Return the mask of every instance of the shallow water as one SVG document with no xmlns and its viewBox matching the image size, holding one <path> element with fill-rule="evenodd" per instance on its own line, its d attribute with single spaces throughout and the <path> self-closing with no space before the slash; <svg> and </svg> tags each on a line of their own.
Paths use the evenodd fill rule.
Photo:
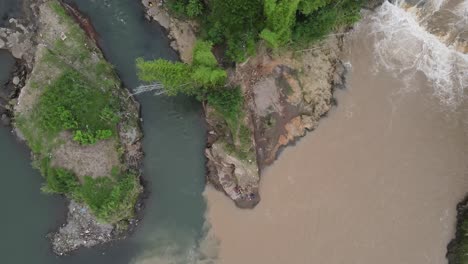
<svg viewBox="0 0 468 264">
<path fill-rule="evenodd" d="M 3 238 L 0 243 L 0 253 L 2 257 L 2 263 L 34 263 L 43 264 L 66 263 L 109 263 L 116 264 L 141 263 L 148 259 L 163 259 L 159 263 L 189 263 L 188 259 L 194 259 L 198 240 L 203 234 L 205 203 L 202 194 L 204 187 L 204 158 L 203 154 L 205 133 L 200 104 L 186 98 L 155 97 L 149 94 L 137 97 L 142 106 L 143 128 L 145 135 L 143 146 L 145 152 L 144 167 L 144 177 L 147 182 L 148 197 L 145 201 L 144 217 L 135 233 L 127 239 L 92 249 L 83 249 L 68 257 L 58 258 L 51 254 L 46 234 L 56 228 L 64 219 L 64 201 L 57 197 L 50 197 L 40 193 L 42 179 L 37 171 L 31 168 L 28 152 L 23 145 L 14 142 L 13 136 L 8 134 L 8 130 L 0 127 L 0 158 L 1 176 L 5 178 L 2 183 L 0 204 L 3 210 L 0 219 L 0 232 Z M 143 8 L 138 1 L 128 0 L 98 1 L 88 0 L 71 1 L 76 3 L 83 12 L 89 15 L 100 37 L 100 42 L 106 56 L 115 66 L 125 85 L 132 89 L 139 84 L 135 70 L 135 59 L 139 57 L 176 59 L 177 55 L 169 46 L 169 42 L 161 28 L 155 23 L 148 23 L 144 18 Z M 0 0 L 2 4 L 10 1 Z"/>
<path fill-rule="evenodd" d="M 446 245 L 454 235 L 456 205 L 468 192 L 468 105 L 464 94 L 450 87 L 442 93 L 434 82 L 437 73 L 437 69 L 422 71 L 411 68 L 411 78 L 404 78 L 409 71 L 403 72 L 384 66 L 389 62 L 376 55 L 386 32 L 374 34 L 377 24 L 390 18 L 378 15 L 366 19 L 347 38 L 345 56 L 351 66 L 346 90 L 336 92 L 338 104 L 320 124 L 316 130 L 310 133 L 295 146 L 284 151 L 277 162 L 264 172 L 261 187 L 262 202 L 252 211 L 237 210 L 223 195 L 209 188 L 205 191 L 208 202 L 208 218 L 212 225 L 212 232 L 220 242 L 220 264 L 235 264 L 242 260 L 250 263 L 291 264 L 319 263 L 340 264 L 345 263 L 368 264 L 438 264 L 445 263 Z M 393 28 L 395 33 L 405 33 L 404 37 L 395 35 L 393 40 L 406 41 L 403 46 L 392 46 L 390 52 L 400 49 L 404 50 L 420 40 L 409 35 L 404 28 Z M 394 53 L 392 65 L 406 63 L 409 56 L 420 55 L 413 50 L 401 57 Z M 446 91 L 455 93 L 452 100 L 446 100 Z M 433 42 L 431 47 L 439 48 Z"/>
<path fill-rule="evenodd" d="M 23 0 L 1 0 L 0 3 L 0 27 L 5 25 L 6 22 L 11 18 L 17 18 L 21 15 L 20 8 L 20 7 L 23 2 Z"/>
</svg>

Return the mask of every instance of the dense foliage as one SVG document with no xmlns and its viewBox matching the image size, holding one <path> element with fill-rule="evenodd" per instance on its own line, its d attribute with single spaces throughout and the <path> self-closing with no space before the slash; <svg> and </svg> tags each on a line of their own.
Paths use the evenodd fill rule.
<svg viewBox="0 0 468 264">
<path fill-rule="evenodd" d="M 133 209 L 140 191 L 140 187 L 136 176 L 132 174 L 126 174 L 113 178 L 106 177 L 92 178 L 88 176 L 84 178 L 84 183 L 73 192 L 73 197 L 79 201 L 85 202 L 99 219 L 112 223 L 116 222 L 122 219 L 128 219 L 132 217 Z"/>
<path fill-rule="evenodd" d="M 264 12 L 266 17 L 267 25 L 265 29 L 261 32 L 261 36 L 271 47 L 276 48 L 284 45 L 291 39 L 292 29 L 296 19 L 296 15 L 298 7 L 300 0 L 264 0 Z"/>
<path fill-rule="evenodd" d="M 350 25 L 358 20 L 360 8 L 365 0 L 238 0 L 212 0 L 208 1 L 198 0 L 170 0 L 168 3 L 171 10 L 179 15 L 200 20 L 202 27 L 201 37 L 209 40 L 215 44 L 222 44 L 226 46 L 226 56 L 233 61 L 242 61 L 255 52 L 255 44 L 261 37 L 271 48 L 275 49 L 290 44 L 306 44 L 322 38 L 337 27 Z"/>
<path fill-rule="evenodd" d="M 96 87 L 92 87 L 81 74 L 75 71 L 70 70 L 65 72 L 49 86 L 45 88 L 45 90 L 39 101 L 37 117 L 40 129 L 50 135 L 54 135 L 63 130 L 70 130 L 74 134 L 73 139 L 82 144 L 93 144 L 99 140 L 109 138 L 113 135 L 120 117 L 114 113 L 118 112 L 118 104 L 112 98 L 111 94 Z"/>
<path fill-rule="evenodd" d="M 134 204 L 135 204 L 140 191 L 140 187 L 136 176 L 130 173 L 121 175 L 118 173 L 112 177 L 104 177 L 92 178 L 88 176 L 84 177 L 83 183 L 81 185 L 75 174 L 70 171 L 60 168 L 51 167 L 49 163 L 48 159 L 43 159 L 41 166 L 42 172 L 46 179 L 46 184 L 42 190 L 48 193 L 64 194 L 80 202 L 86 203 L 96 216 L 103 221 L 110 223 L 115 223 L 123 219 L 127 219 L 132 217 Z"/>
<path fill-rule="evenodd" d="M 208 104 L 212 106 L 216 110 L 223 115 L 228 122 L 237 122 L 239 115 L 242 111 L 243 98 L 240 87 L 231 88 L 221 89 L 218 92 L 209 94 L 207 98 Z"/>
<path fill-rule="evenodd" d="M 360 19 L 360 10 L 365 0 L 344 0 L 340 1 L 322 0 L 322 5 L 315 9 L 310 8 L 305 11 L 311 13 L 302 13 L 297 17 L 297 21 L 293 29 L 293 42 L 300 45 L 305 45 L 309 43 L 322 38 L 338 27 L 351 25 Z"/>
<path fill-rule="evenodd" d="M 198 41 L 193 52 L 193 61 L 191 65 L 179 62 L 171 62 L 166 60 L 160 59 L 152 61 L 145 61 L 141 58 L 137 59 L 136 66 L 137 64 L 139 78 L 144 81 L 149 82 L 157 81 L 162 84 L 165 90 L 166 94 L 172 96 L 180 94 L 195 96 L 200 99 L 204 99 L 213 90 L 224 85 L 227 77 L 226 71 L 220 68 L 211 50 L 212 46 L 210 42 Z"/>
</svg>

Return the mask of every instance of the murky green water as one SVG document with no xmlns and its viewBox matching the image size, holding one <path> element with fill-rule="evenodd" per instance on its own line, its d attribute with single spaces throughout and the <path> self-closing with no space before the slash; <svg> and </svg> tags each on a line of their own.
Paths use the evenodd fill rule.
<svg viewBox="0 0 468 264">
<path fill-rule="evenodd" d="M 4 178 L 0 187 L 0 205 L 3 210 L 0 219 L 0 253 L 2 257 L 2 263 L 18 263 L 51 264 L 60 263 L 75 264 L 110 263 L 114 264 L 127 263 L 192 263 L 197 242 L 203 234 L 205 204 L 202 194 L 204 187 L 204 125 L 199 104 L 186 98 L 155 97 L 149 94 L 137 97 L 142 105 L 143 127 L 145 137 L 143 142 L 145 154 L 144 165 L 144 173 L 149 194 L 145 202 L 144 217 L 137 230 L 130 238 L 97 248 L 81 250 L 69 257 L 59 258 L 52 255 L 45 235 L 56 227 L 64 218 L 64 203 L 61 199 L 44 195 L 40 193 L 42 179 L 37 171 L 31 168 L 28 151 L 11 136 L 5 128 L 0 128 L 0 175 Z M 136 57 L 177 59 L 176 54 L 170 48 L 164 33 L 157 24 L 145 22 L 143 9 L 139 1 L 127 0 L 98 1 L 93 0 L 77 0 L 72 2 L 76 3 L 83 12 L 90 16 L 95 27 L 101 38 L 100 42 L 106 56 L 115 67 L 127 87 L 134 88 L 139 84 L 136 75 L 134 63 Z"/>
</svg>

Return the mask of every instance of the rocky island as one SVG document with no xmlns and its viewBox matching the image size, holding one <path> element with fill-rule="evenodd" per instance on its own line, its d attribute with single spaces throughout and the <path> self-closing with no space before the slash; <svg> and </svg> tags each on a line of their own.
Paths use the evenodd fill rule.
<svg viewBox="0 0 468 264">
<path fill-rule="evenodd" d="M 139 105 L 122 85 L 112 66 L 106 61 L 96 44 L 79 25 L 79 19 L 70 7 L 57 0 L 43 0 L 41 1 L 25 1 L 25 8 L 28 15 L 24 26 L 14 19 L 10 20 L 9 27 L 0 29 L 1 44 L 8 49 L 19 62 L 11 82 L 14 86 L 10 101 L 6 106 L 8 116 L 12 118 L 14 130 L 17 136 L 25 141 L 31 149 L 34 166 L 40 170 L 45 179 L 43 192 L 64 195 L 70 200 L 67 221 L 58 231 L 50 235 L 55 254 L 64 255 L 82 246 L 89 247 L 124 236 L 130 225 L 135 222 L 135 206 L 142 189 L 140 182 L 140 163 L 142 155 L 140 140 L 142 136 L 139 125 Z"/>
</svg>

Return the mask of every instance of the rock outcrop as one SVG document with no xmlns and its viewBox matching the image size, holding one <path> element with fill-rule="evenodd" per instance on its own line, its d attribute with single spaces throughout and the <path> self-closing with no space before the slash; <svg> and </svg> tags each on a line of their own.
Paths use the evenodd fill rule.
<svg viewBox="0 0 468 264">
<path fill-rule="evenodd" d="M 196 37 L 195 33 L 197 29 L 197 24 L 193 21 L 185 21 L 172 16 L 164 5 L 162 0 L 141 0 L 146 9 L 147 18 L 155 20 L 164 28 L 168 31 L 168 36 L 171 41 L 171 47 L 175 50 L 179 52 L 180 58 L 183 62 L 190 63 L 192 59 L 192 51 L 196 41 Z"/>
<path fill-rule="evenodd" d="M 240 155 L 229 146 L 240 146 L 239 139 L 233 136 L 225 121 L 209 106 L 205 105 L 205 118 L 208 125 L 207 146 L 205 152 L 207 159 L 207 181 L 231 198 L 240 208 L 252 208 L 260 201 L 259 188 L 261 170 L 274 162 L 280 150 L 315 128 L 320 118 L 328 112 L 334 102 L 333 97 L 333 89 L 344 85 L 345 68 L 339 59 L 342 47 L 342 37 L 338 34 L 328 38 L 303 50 L 288 52 L 274 57 L 263 48 L 259 48 L 257 55 L 229 70 L 229 83 L 233 86 L 240 86 L 244 96 L 244 113 L 240 126 L 249 131 L 250 137 L 243 137 L 243 149 L 247 149 L 251 155 Z M 195 39 L 196 27 L 193 23 L 180 20 L 171 16 L 161 0 L 141 0 L 146 8 L 148 16 L 158 22 L 169 31 L 169 36 L 173 41 L 173 47 L 179 51 L 183 62 L 189 62 Z M 376 1 L 374 8 L 382 1 Z"/>
</svg>

